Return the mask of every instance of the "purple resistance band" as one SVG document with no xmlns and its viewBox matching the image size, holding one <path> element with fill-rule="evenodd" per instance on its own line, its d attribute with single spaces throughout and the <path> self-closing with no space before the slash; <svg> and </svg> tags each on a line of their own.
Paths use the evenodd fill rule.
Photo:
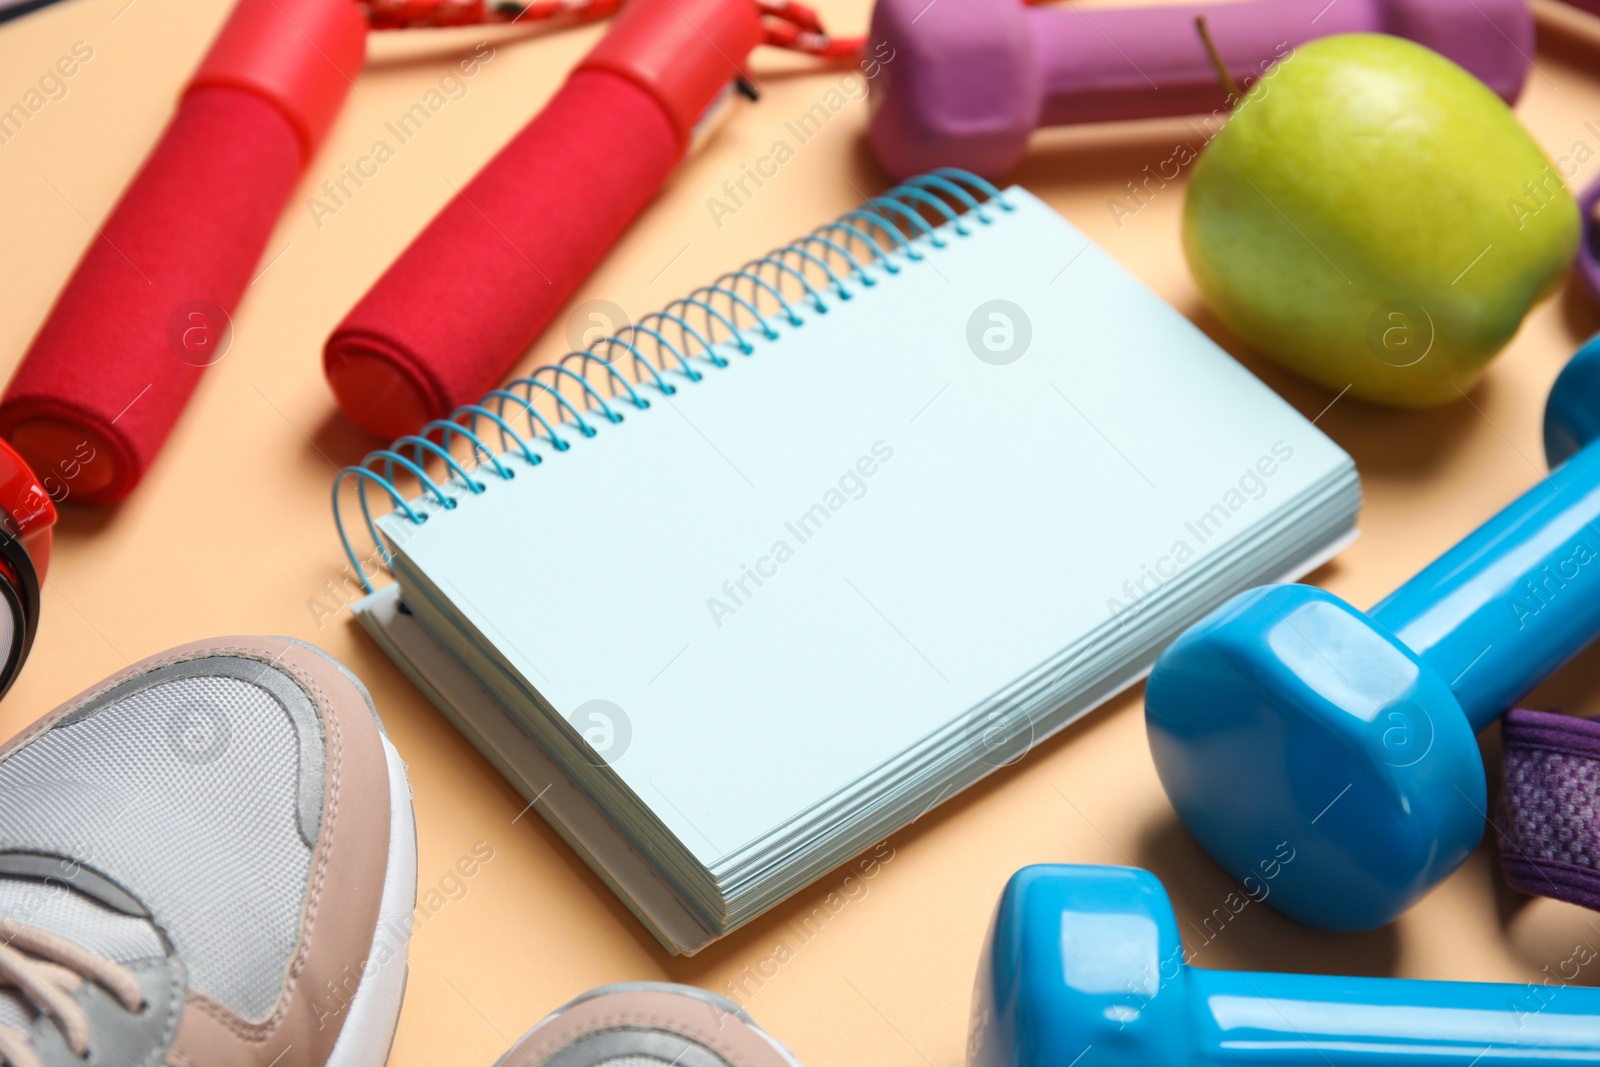
<svg viewBox="0 0 1600 1067">
<path fill-rule="evenodd" d="M 1502 865 L 1509 885 L 1523 893 L 1552 897 L 1600 911 L 1600 720 L 1577 718 L 1553 712 L 1515 709 L 1503 719 L 1504 781 L 1500 807 Z"/>
<path fill-rule="evenodd" d="M 1578 204 L 1580 212 L 1581 238 L 1575 261 L 1577 275 L 1593 299 L 1600 300 L 1600 231 L 1594 217 L 1596 206 L 1600 201 L 1600 181 L 1594 181 L 1579 196 Z"/>
</svg>

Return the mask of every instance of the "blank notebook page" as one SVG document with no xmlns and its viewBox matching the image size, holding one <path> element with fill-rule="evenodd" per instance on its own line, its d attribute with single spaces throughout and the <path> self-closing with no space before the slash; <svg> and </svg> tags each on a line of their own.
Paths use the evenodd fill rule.
<svg viewBox="0 0 1600 1067">
<path fill-rule="evenodd" d="M 965 238 L 943 229 L 948 245 L 865 288 L 851 279 L 849 301 L 826 292 L 827 313 L 796 304 L 805 322 L 770 342 L 747 330 L 755 350 L 665 397 L 651 389 L 648 411 L 620 404 L 621 425 L 593 416 L 594 438 L 566 432 L 573 445 L 505 483 L 484 471 L 486 491 L 400 535 L 397 514 L 383 520 L 413 564 L 563 718 L 593 698 L 620 705 L 631 723 L 632 742 L 611 767 L 707 867 L 857 780 L 1110 621 L 1112 601 L 1181 542 L 1199 546 L 1190 524 L 1211 512 L 1209 554 L 1350 461 L 1320 432 L 1043 203 L 1014 186 L 987 226 L 967 215 Z M 1002 366 L 976 357 L 967 337 L 974 310 L 994 299 L 1023 308 L 1032 334 L 1022 358 Z M 1275 473 L 1245 481 L 1265 457 Z"/>
</svg>

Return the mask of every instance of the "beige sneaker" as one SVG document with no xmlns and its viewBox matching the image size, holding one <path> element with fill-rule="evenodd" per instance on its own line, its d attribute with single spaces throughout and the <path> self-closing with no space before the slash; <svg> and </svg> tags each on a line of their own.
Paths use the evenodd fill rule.
<svg viewBox="0 0 1600 1067">
<path fill-rule="evenodd" d="M 406 773 L 358 680 L 333 659 L 308 645 L 282 638 L 235 637 L 192 643 L 138 663 L 60 706 L 0 749 L 0 1061 L 19 1067 L 155 1067 L 378 1067 L 387 1060 L 402 997 L 416 882 L 415 831 Z"/>
<path fill-rule="evenodd" d="M 520 1039 L 497 1063 L 495 1067 L 801 1067 L 789 1051 L 757 1026 L 749 1015 L 727 999 L 694 987 L 673 984 L 641 982 L 608 986 L 590 991 L 551 1013 Z"/>
</svg>

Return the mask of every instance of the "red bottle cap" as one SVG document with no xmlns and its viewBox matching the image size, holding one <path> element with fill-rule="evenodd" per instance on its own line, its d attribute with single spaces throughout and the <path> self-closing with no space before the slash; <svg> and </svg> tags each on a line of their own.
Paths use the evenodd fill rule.
<svg viewBox="0 0 1600 1067">
<path fill-rule="evenodd" d="M 43 584 L 52 546 L 52 529 L 58 516 L 52 499 L 24 460 L 11 447 L 0 440 L 0 528 L 6 536 L 0 536 L 0 697 L 8 691 L 29 654 L 37 628 Z"/>
<path fill-rule="evenodd" d="M 0 529 L 25 546 L 41 583 L 45 576 L 52 544 L 52 529 L 58 517 L 53 500 L 23 458 L 8 444 L 0 439 Z"/>
</svg>

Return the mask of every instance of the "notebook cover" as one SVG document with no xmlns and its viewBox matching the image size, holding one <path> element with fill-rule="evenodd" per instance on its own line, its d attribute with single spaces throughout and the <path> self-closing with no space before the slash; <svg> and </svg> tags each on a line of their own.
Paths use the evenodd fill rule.
<svg viewBox="0 0 1600 1067">
<path fill-rule="evenodd" d="M 793 323 L 778 315 L 772 339 L 749 329 L 750 353 L 724 346 L 726 364 L 639 385 L 647 410 L 613 397 L 614 420 L 596 409 L 535 467 L 511 454 L 514 478 L 480 469 L 479 485 L 420 527 L 393 513 L 379 523 L 399 549 L 423 624 L 461 633 L 497 667 L 484 682 L 514 690 L 564 735 L 595 700 L 632 721 L 629 748 L 605 755 L 618 782 L 718 881 L 764 863 L 769 842 L 821 807 L 848 808 L 847 795 L 881 768 L 1007 688 L 1047 669 L 1066 646 L 1121 626 L 1117 604 L 1178 542 L 1201 543 L 1189 575 L 1257 533 L 1282 505 L 1321 493 L 1343 496 L 1330 509 L 1350 520 L 1359 498 L 1350 457 L 1045 204 L 1016 187 L 985 224 L 969 212 L 888 273 L 794 301 Z M 448 602 L 461 622 L 446 625 L 423 609 Z M 704 774 L 706 751 L 739 752 Z M 1119 672 L 1109 666 L 1087 684 L 1096 691 Z"/>
</svg>

